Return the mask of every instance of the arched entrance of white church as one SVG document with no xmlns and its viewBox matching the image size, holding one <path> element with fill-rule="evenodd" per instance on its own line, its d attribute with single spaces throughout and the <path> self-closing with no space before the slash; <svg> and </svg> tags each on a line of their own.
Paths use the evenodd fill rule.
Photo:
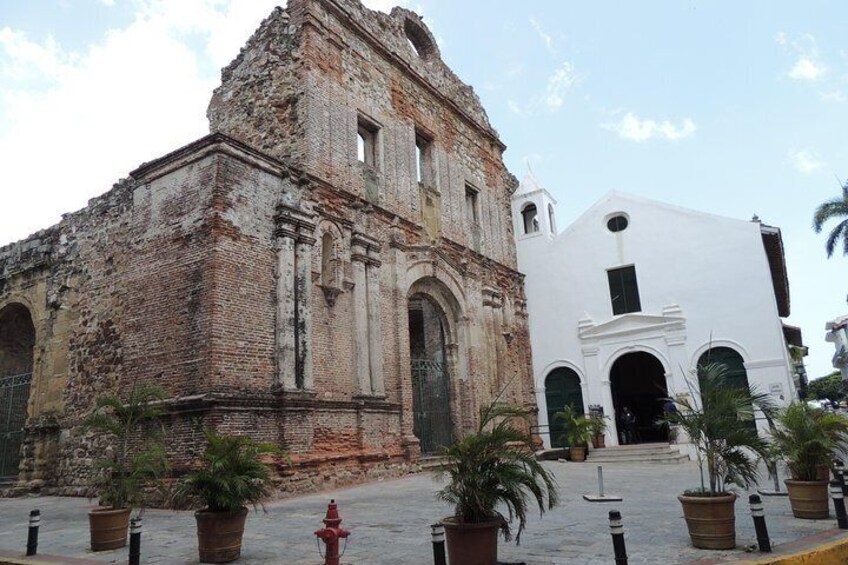
<svg viewBox="0 0 848 565">
<path fill-rule="evenodd" d="M 14 303 L 0 309 L 0 480 L 17 479 L 23 433 L 27 415 L 27 409 L 34 362 L 33 355 L 35 340 L 35 331 L 29 310 L 23 305 Z"/>
<path fill-rule="evenodd" d="M 442 448 L 450 445 L 453 440 L 453 429 L 451 413 L 451 396 L 450 381 L 451 361 L 449 347 L 450 328 L 444 310 L 433 298 L 423 293 L 415 293 L 410 296 L 408 304 L 410 350 L 413 397 L 413 432 L 419 440 L 422 455 L 438 454 Z"/>
<path fill-rule="evenodd" d="M 548 428 L 552 447 L 564 447 L 567 443 L 564 438 L 565 430 L 564 421 L 555 417 L 556 413 L 562 411 L 566 406 L 570 406 L 582 414 L 584 409 L 582 392 L 579 375 L 570 368 L 561 367 L 553 370 L 548 374 L 545 380 L 545 397 L 547 406 Z"/>
<path fill-rule="evenodd" d="M 618 432 L 621 440 L 623 430 L 622 415 L 626 406 L 635 415 L 635 443 L 660 442 L 668 441 L 667 427 L 657 423 L 663 415 L 663 407 L 668 394 L 664 367 L 656 357 L 646 352 L 631 352 L 620 357 L 613 363 L 610 373 L 610 382 Z"/>
</svg>

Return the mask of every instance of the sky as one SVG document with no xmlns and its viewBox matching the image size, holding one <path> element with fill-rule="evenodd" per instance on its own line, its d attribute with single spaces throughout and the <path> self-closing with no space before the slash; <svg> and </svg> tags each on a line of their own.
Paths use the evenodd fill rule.
<svg viewBox="0 0 848 565">
<path fill-rule="evenodd" d="M 848 69 L 848 1 L 686 0 L 596 1 L 544 0 L 365 0 L 367 6 L 388 12 L 395 3 L 420 12 L 439 42 L 443 59 L 477 92 L 508 149 L 504 156 L 510 170 L 521 179 L 529 168 L 558 201 L 557 224 L 565 227 L 607 192 L 614 189 L 710 213 L 749 220 L 754 214 L 782 230 L 791 291 L 791 324 L 800 326 L 810 350 L 806 368 L 812 378 L 830 373 L 833 345 L 824 342 L 824 323 L 848 312 L 848 256 L 825 257 L 824 236 L 811 230 L 812 212 L 821 201 L 840 195 L 840 183 L 848 178 Z M 0 246 L 58 222 L 62 214 L 79 209 L 143 162 L 154 159 L 208 133 L 205 109 L 221 72 L 279 0 L 0 0 Z"/>
</svg>

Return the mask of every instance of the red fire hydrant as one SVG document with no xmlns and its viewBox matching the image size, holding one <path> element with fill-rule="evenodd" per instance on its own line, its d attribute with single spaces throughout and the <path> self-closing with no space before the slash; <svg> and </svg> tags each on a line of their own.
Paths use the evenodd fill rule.
<svg viewBox="0 0 848 565">
<path fill-rule="evenodd" d="M 329 503 L 326 516 L 323 520 L 325 527 L 316 531 L 314 534 L 326 544 L 325 559 L 325 565 L 340 565 L 339 540 L 349 536 L 350 532 L 339 527 L 342 520 L 339 516 L 337 506 L 334 499 Z"/>
</svg>

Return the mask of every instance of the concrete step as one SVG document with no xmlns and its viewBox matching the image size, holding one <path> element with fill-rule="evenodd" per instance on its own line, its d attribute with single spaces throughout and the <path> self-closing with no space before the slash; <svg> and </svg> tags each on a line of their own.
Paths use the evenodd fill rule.
<svg viewBox="0 0 848 565">
<path fill-rule="evenodd" d="M 446 459 L 446 458 L 439 456 L 427 456 L 419 458 L 419 464 L 420 468 L 424 471 L 438 470 L 442 466 Z"/>
<path fill-rule="evenodd" d="M 664 443 L 654 443 L 652 444 L 641 444 L 620 446 L 591 450 L 588 455 L 589 460 L 600 463 L 635 462 L 660 463 L 681 463 L 689 460 L 688 455 L 681 454 L 679 450 Z"/>
<path fill-rule="evenodd" d="M 613 464 L 618 463 L 643 463 L 666 464 L 677 464 L 687 462 L 690 460 L 688 456 L 683 454 L 668 454 L 643 457 L 634 457 L 626 456 L 618 457 L 598 458 L 590 456 L 586 460 L 593 463 L 605 464 L 609 463 Z"/>
<path fill-rule="evenodd" d="M 678 451 L 664 450 L 655 450 L 635 452 L 625 452 L 607 451 L 602 449 L 600 450 L 594 450 L 589 452 L 590 457 L 601 459 L 625 457 L 635 458 L 655 456 L 659 456 L 671 453 L 674 454 L 678 454 Z"/>
</svg>

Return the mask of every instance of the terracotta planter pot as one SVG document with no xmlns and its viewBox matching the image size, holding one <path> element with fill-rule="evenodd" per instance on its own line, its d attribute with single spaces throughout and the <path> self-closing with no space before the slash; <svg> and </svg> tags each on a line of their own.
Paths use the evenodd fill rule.
<svg viewBox="0 0 848 565">
<path fill-rule="evenodd" d="M 127 508 L 123 509 L 97 508 L 89 512 L 91 551 L 103 551 L 117 549 L 126 546 L 130 513 L 131 509 Z"/>
<path fill-rule="evenodd" d="M 816 481 L 800 481 L 788 479 L 784 480 L 793 514 L 796 518 L 807 519 L 827 519 L 829 515 L 829 506 L 828 481 L 824 480 Z"/>
<path fill-rule="evenodd" d="M 605 437 L 604 435 L 601 435 L 594 437 L 592 441 L 593 447 L 597 449 L 601 448 L 605 448 Z"/>
<path fill-rule="evenodd" d="M 243 507 L 239 512 L 215 512 L 204 510 L 195 512 L 197 527 L 199 558 L 201 563 L 226 563 L 238 559 L 240 555 L 242 540 L 248 509 Z"/>
<path fill-rule="evenodd" d="M 584 462 L 586 459 L 586 447 L 570 447 L 570 460 L 573 462 Z"/>
<path fill-rule="evenodd" d="M 471 524 L 458 523 L 455 517 L 449 517 L 441 520 L 445 530 L 448 559 L 449 563 L 454 563 L 464 565 L 497 565 L 497 560 L 498 535 L 501 522 L 499 521 Z"/>
<path fill-rule="evenodd" d="M 704 549 L 732 549 L 736 547 L 735 528 L 735 513 L 734 509 L 736 494 L 731 493 L 726 495 L 711 497 L 689 496 L 681 495 L 677 498 L 681 502 L 693 547 Z"/>
</svg>

